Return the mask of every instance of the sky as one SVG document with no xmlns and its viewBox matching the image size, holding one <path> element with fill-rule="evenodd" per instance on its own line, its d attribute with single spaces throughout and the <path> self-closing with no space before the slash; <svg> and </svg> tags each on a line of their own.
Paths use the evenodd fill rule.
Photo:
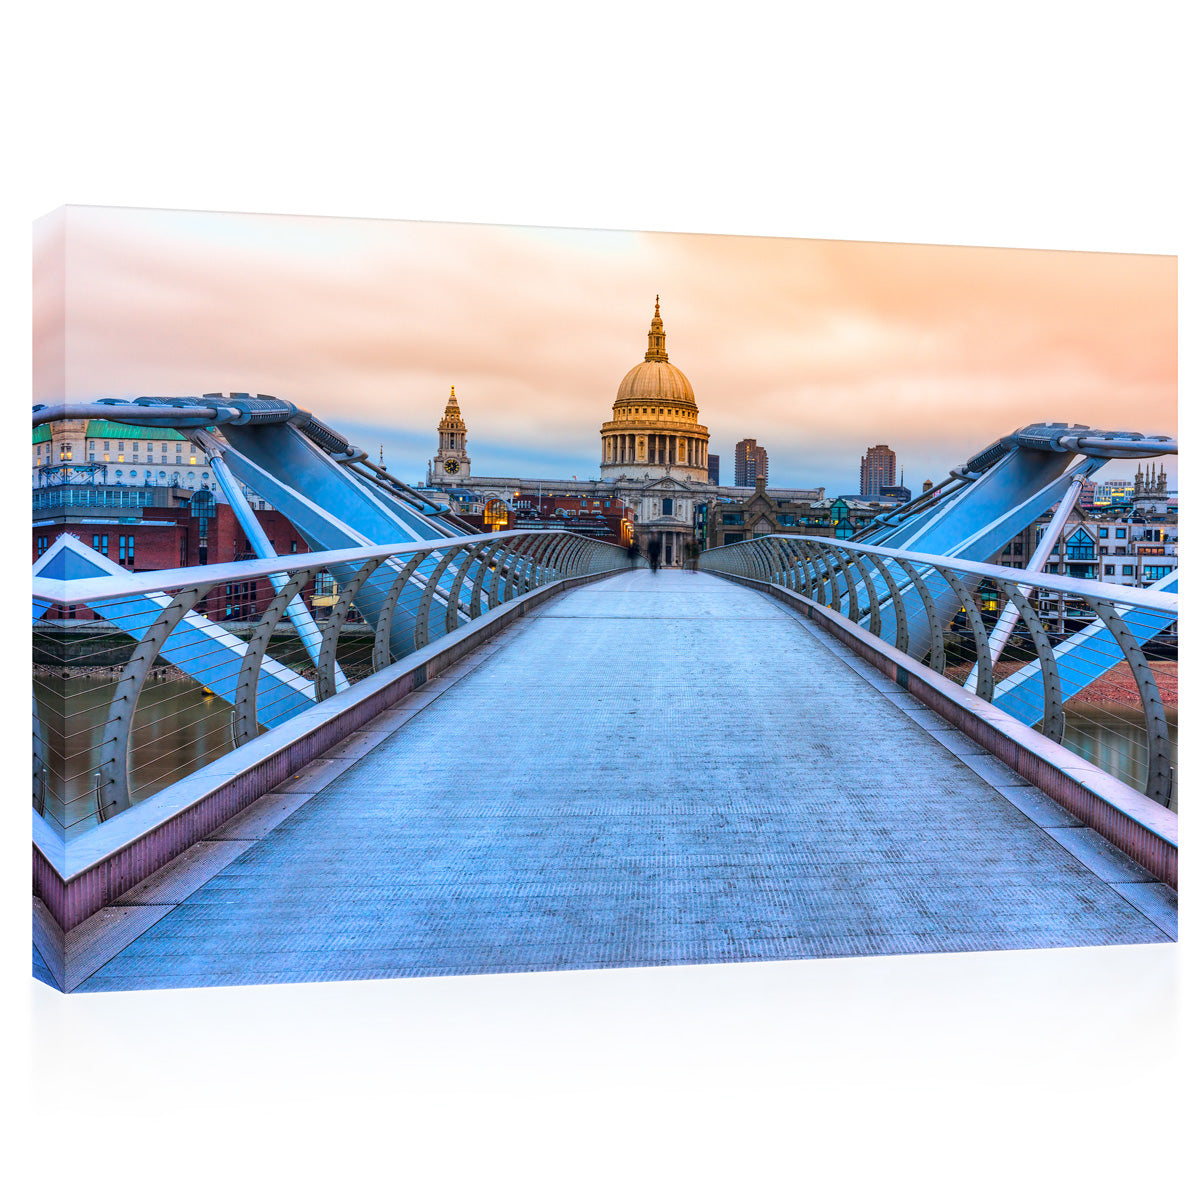
<svg viewBox="0 0 1200 1200">
<path fill-rule="evenodd" d="M 1177 266 L 1175 257 L 685 234 L 651 233 L 72 206 L 44 219 L 35 229 L 34 402 L 236 391 L 277 395 L 307 409 L 376 456 L 381 442 L 388 469 L 416 483 L 437 448 L 436 428 L 452 383 L 460 401 L 474 474 L 598 478 L 600 434 L 625 371 L 642 360 L 656 293 L 660 295 L 670 361 L 689 377 L 724 483 L 732 483 L 734 444 L 751 436 L 769 451 L 771 485 L 857 493 L 859 462 L 868 445 L 888 444 L 914 491 L 1018 426 L 1047 419 L 1169 435 L 1177 434 Z M 1115 464 L 1098 477 L 1131 476 L 1133 465 Z M 1164 460 L 1173 486 L 1176 462 Z"/>
</svg>

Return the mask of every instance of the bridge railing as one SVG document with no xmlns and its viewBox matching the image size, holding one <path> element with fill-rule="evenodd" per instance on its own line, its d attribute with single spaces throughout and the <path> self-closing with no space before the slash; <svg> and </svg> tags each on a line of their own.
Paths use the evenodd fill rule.
<svg viewBox="0 0 1200 1200">
<path fill-rule="evenodd" d="M 976 694 L 1163 805 L 1175 807 L 1174 774 L 1177 751 L 1177 593 L 1160 588 L 1144 589 L 821 537 L 767 535 L 704 551 L 699 565 L 717 574 L 774 584 L 848 619 L 905 655 Z"/>
<path fill-rule="evenodd" d="M 138 572 L 133 542 L 122 539 L 120 563 L 69 537 L 60 539 L 40 563 L 59 551 L 70 554 L 72 565 L 35 574 L 33 806 L 52 828 L 70 838 L 153 795 L 263 733 L 543 585 L 628 566 L 627 552 L 619 547 L 559 530 L 494 534 L 219 563 L 207 566 Z M 149 532 L 137 526 L 138 543 Z"/>
</svg>

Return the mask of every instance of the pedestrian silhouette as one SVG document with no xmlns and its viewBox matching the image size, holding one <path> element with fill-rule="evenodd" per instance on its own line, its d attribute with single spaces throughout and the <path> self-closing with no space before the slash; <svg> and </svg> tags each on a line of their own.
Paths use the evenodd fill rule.
<svg viewBox="0 0 1200 1200">
<path fill-rule="evenodd" d="M 661 551 L 661 543 L 658 538 L 652 538 L 648 545 L 648 553 L 651 571 L 656 572 L 658 568 Z"/>
<path fill-rule="evenodd" d="M 639 552 L 638 543 L 636 539 L 632 539 L 627 549 L 630 567 L 635 567 Z"/>
</svg>

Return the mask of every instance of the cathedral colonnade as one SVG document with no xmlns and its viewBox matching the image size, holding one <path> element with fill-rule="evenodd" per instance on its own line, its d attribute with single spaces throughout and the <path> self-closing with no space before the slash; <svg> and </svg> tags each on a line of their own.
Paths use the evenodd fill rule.
<svg viewBox="0 0 1200 1200">
<path fill-rule="evenodd" d="M 604 458 L 601 466 L 642 464 L 651 465 L 680 465 L 708 469 L 707 438 L 652 432 L 644 434 L 628 433 L 612 434 L 604 436 Z"/>
</svg>

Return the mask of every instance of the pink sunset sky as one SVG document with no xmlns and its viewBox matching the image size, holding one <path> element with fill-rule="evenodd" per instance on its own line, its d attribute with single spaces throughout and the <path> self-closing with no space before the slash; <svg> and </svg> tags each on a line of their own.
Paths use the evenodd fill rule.
<svg viewBox="0 0 1200 1200">
<path fill-rule="evenodd" d="M 670 360 L 689 376 L 725 483 L 732 483 L 734 443 L 748 435 L 769 449 L 771 484 L 857 492 L 859 459 L 869 444 L 890 444 L 914 490 L 1017 426 L 1048 419 L 1167 435 L 1177 433 L 1177 271 L 1174 257 L 128 209 L 71 207 L 43 219 L 35 233 L 35 401 L 240 391 L 276 394 L 310 410 L 374 454 L 382 441 L 388 466 L 408 480 L 422 480 L 451 383 L 462 405 L 474 473 L 596 478 L 600 430 L 623 374 L 643 357 L 655 295 L 660 293 Z M 1101 476 L 1132 474 L 1119 464 Z"/>
</svg>

